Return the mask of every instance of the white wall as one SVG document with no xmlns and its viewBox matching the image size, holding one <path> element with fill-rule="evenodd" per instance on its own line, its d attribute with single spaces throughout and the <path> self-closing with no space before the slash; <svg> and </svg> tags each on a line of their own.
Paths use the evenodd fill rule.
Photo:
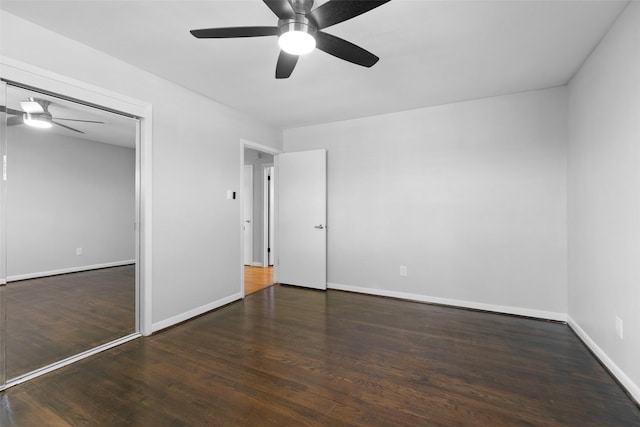
<svg viewBox="0 0 640 427">
<path fill-rule="evenodd" d="M 573 324 L 601 358 L 640 402 L 640 151 L 640 2 L 631 2 L 607 35 L 569 84 L 570 113 L 569 120 L 570 143 L 569 148 L 568 212 L 569 270 L 568 290 L 569 296 L 569 315 Z M 615 315 L 623 320 L 624 339 L 619 339 L 616 334 Z"/>
<path fill-rule="evenodd" d="M 564 319 L 567 307 L 566 267 L 566 88 L 552 89 L 484 99 L 336 123 L 284 130 L 285 152 L 325 148 L 328 152 L 328 280 L 331 287 L 449 303 L 536 316 Z M 401 265 L 408 266 L 408 275 L 402 278 L 398 272 Z"/>
<path fill-rule="evenodd" d="M 239 200 L 226 200 L 226 189 L 239 191 L 240 177 L 240 140 L 245 139 L 280 149 L 282 136 L 280 131 L 205 97 L 190 91 L 93 49 L 61 36 L 0 10 L 1 30 L 0 54 L 118 93 L 153 104 L 153 249 L 152 320 L 156 330 L 242 296 L 240 286 L 241 262 L 240 243 L 241 237 Z M 215 70 L 211 70 L 211 78 L 215 78 Z"/>
<path fill-rule="evenodd" d="M 8 151 L 9 163 L 7 187 L 7 272 L 9 279 L 40 275 L 55 271 L 135 260 L 135 242 L 133 225 L 135 220 L 135 150 L 62 135 L 23 126 L 8 127 Z M 82 256 L 76 256 L 76 248 L 83 248 Z"/>
<path fill-rule="evenodd" d="M 245 165 L 253 165 L 253 263 L 263 263 L 264 227 L 264 170 L 262 166 L 275 163 L 273 155 L 266 153 L 262 153 L 252 149 L 245 149 Z"/>
</svg>

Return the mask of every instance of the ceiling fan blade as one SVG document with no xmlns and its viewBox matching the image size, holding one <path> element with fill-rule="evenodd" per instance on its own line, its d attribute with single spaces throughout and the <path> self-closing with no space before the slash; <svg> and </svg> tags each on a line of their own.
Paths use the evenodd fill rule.
<svg viewBox="0 0 640 427">
<path fill-rule="evenodd" d="M 293 71 L 297 63 L 299 56 L 289 54 L 281 50 L 278 60 L 276 70 L 276 79 L 284 79 L 289 77 Z"/>
<path fill-rule="evenodd" d="M 34 114 L 44 113 L 45 111 L 41 104 L 35 101 L 21 101 L 20 104 L 25 113 Z"/>
<path fill-rule="evenodd" d="M 316 34 L 316 47 L 321 50 L 338 58 L 366 67 L 370 67 L 377 63 L 380 58 L 360 47 L 340 38 L 324 32 L 318 31 Z"/>
<path fill-rule="evenodd" d="M 71 121 L 79 122 L 92 123 L 103 124 L 106 122 L 98 121 L 85 120 L 73 119 L 65 118 L 55 117 L 56 120 L 60 120 Z"/>
<path fill-rule="evenodd" d="M 0 112 L 16 116 L 18 115 L 22 115 L 24 111 L 12 109 L 2 105 L 0 105 Z"/>
<path fill-rule="evenodd" d="M 6 122 L 7 126 L 12 126 L 24 124 L 22 117 L 18 116 L 12 116 L 14 117 L 9 117 Z"/>
<path fill-rule="evenodd" d="M 250 37 L 273 36 L 278 34 L 278 27 L 256 26 L 251 27 L 231 27 L 215 28 L 191 30 L 190 33 L 197 38 L 231 38 Z"/>
<path fill-rule="evenodd" d="M 278 18 L 283 19 L 290 19 L 295 17 L 295 13 L 289 1 L 287 0 L 263 0 L 265 4 L 269 7 Z"/>
<path fill-rule="evenodd" d="M 52 121 L 52 123 L 58 126 L 65 128 L 69 130 L 83 134 L 85 133 L 81 131 L 65 125 L 54 121 Z"/>
<path fill-rule="evenodd" d="M 319 29 L 323 29 L 355 17 L 367 12 L 384 4 L 391 0 L 370 1 L 366 0 L 331 0 L 312 11 L 309 15 L 317 24 Z"/>
</svg>

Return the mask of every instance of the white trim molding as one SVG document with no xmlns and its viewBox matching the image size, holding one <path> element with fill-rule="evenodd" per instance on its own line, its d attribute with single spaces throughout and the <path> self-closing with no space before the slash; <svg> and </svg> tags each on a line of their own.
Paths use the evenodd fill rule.
<svg viewBox="0 0 640 427">
<path fill-rule="evenodd" d="M 640 405 L 640 387 L 631 380 L 609 357 L 595 342 L 580 326 L 570 315 L 567 315 L 567 322 L 569 326 L 592 352 L 635 400 L 636 404 Z"/>
<path fill-rule="evenodd" d="M 244 148 L 248 148 L 267 153 L 274 155 L 279 154 L 283 152 L 283 150 L 274 147 L 261 144 L 250 141 L 241 138 L 241 147 L 244 153 Z M 241 164 L 244 165 L 244 162 Z"/>
<path fill-rule="evenodd" d="M 120 111 L 140 117 L 144 116 L 150 104 L 122 94 L 118 93 L 60 74 L 11 58 L 4 56 L 0 58 L 2 68 L 2 78 L 34 87 L 43 89 Z"/>
<path fill-rule="evenodd" d="M 7 281 L 11 282 L 14 281 L 24 280 L 38 278 L 85 271 L 128 265 L 135 264 L 135 259 L 127 260 L 112 262 L 83 266 L 79 266 L 66 268 L 47 271 L 22 274 L 10 276 L 7 277 Z"/>
<path fill-rule="evenodd" d="M 153 332 L 156 332 L 166 328 L 180 323 L 228 304 L 243 299 L 243 293 L 237 293 L 232 295 L 185 312 L 167 319 L 157 322 L 152 325 Z"/>
<path fill-rule="evenodd" d="M 567 313 L 553 312 L 526 308 L 497 305 L 467 301 L 436 297 L 418 294 L 406 293 L 381 289 L 377 289 L 344 285 L 333 283 L 328 283 L 327 288 L 332 289 L 372 295 L 389 297 L 420 302 L 430 303 L 492 312 L 504 314 L 508 314 L 556 321 L 567 322 Z"/>
<path fill-rule="evenodd" d="M 269 235 L 270 231 L 270 189 L 271 183 L 275 181 L 273 176 L 271 181 L 266 178 L 269 176 L 269 168 L 275 168 L 274 163 L 262 164 L 263 194 L 263 216 L 262 220 L 263 226 L 263 241 L 262 250 L 263 258 L 262 267 L 269 267 L 270 255 L 269 251 L 270 247 Z M 275 218 L 271 218 L 273 222 Z"/>
</svg>

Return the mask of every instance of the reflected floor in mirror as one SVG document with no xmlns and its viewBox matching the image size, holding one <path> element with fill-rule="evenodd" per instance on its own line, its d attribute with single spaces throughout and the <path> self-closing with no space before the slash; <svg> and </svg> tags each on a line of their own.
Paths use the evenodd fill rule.
<svg viewBox="0 0 640 427">
<path fill-rule="evenodd" d="M 7 303 L 7 379 L 15 378 L 42 367 L 130 334 L 135 331 L 135 265 L 108 268 L 12 282 L 0 288 Z"/>
</svg>

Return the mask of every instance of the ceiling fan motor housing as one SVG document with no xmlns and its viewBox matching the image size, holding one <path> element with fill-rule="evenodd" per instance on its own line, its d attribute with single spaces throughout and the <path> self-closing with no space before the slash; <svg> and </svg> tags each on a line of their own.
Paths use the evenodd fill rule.
<svg viewBox="0 0 640 427">
<path fill-rule="evenodd" d="M 317 31 L 315 27 L 307 17 L 303 15 L 296 14 L 296 17 L 292 19 L 280 19 L 278 22 L 278 35 L 280 36 L 285 33 L 292 31 L 304 32 L 309 34 L 314 37 Z"/>
<path fill-rule="evenodd" d="M 315 36 L 318 26 L 307 17 L 313 5 L 313 0 L 292 0 L 291 5 L 295 13 L 295 18 L 280 19 L 278 22 L 278 35 L 280 36 L 286 32 L 295 31 L 303 32 Z"/>
</svg>

